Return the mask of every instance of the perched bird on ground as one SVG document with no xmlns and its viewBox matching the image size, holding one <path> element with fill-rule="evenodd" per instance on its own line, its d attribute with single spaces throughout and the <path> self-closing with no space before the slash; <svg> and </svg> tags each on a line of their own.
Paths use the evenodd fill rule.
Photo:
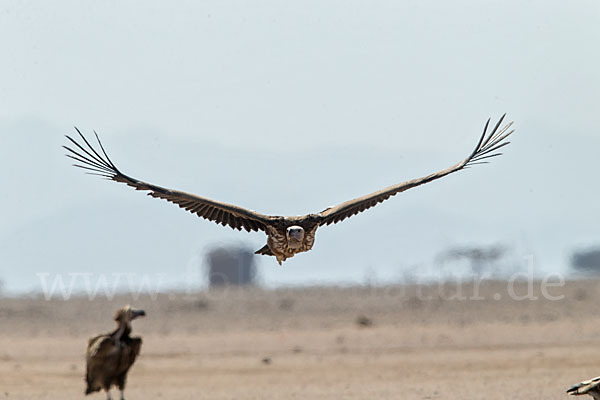
<svg viewBox="0 0 600 400">
<path fill-rule="evenodd" d="M 600 376 L 599 376 L 592 379 L 578 383 L 567 390 L 567 393 L 573 395 L 584 395 L 586 394 L 592 396 L 596 400 L 600 400 L 600 387 L 599 389 L 600 381 Z"/>
<path fill-rule="evenodd" d="M 124 391 L 128 372 L 140 351 L 142 342 L 141 337 L 131 337 L 131 321 L 139 317 L 145 316 L 145 311 L 132 308 L 129 304 L 115 312 L 114 319 L 117 323 L 117 328 L 112 332 L 89 339 L 86 355 L 86 378 L 87 387 L 85 391 L 85 395 L 104 389 L 107 395 L 107 399 L 111 400 L 110 389 L 112 385 L 117 386 L 121 393 L 121 400 L 124 400 Z"/>
<path fill-rule="evenodd" d="M 330 207 L 318 213 L 301 216 L 274 216 L 262 214 L 242 207 L 155 185 L 132 178 L 119 170 L 108 156 L 97 134 L 96 138 L 100 149 L 94 149 L 80 131 L 76 129 L 83 142 L 81 144 L 67 135 L 68 140 L 75 145 L 75 149 L 63 146 L 69 152 L 67 156 L 77 161 L 74 165 L 111 180 L 127 184 L 137 190 L 148 191 L 150 196 L 166 200 L 203 218 L 234 229 L 250 231 L 264 231 L 267 235 L 267 244 L 256 252 L 256 254 L 275 256 L 279 264 L 298 253 L 305 252 L 313 247 L 317 228 L 339 222 L 374 206 L 403 191 L 438 179 L 476 164 L 485 163 L 487 159 L 500 155 L 498 149 L 510 143 L 504 140 L 514 131 L 510 129 L 512 122 L 500 128 L 505 115 L 503 115 L 488 135 L 489 120 L 486 123 L 482 135 L 473 151 L 462 161 L 448 168 L 426 176 L 388 187 L 374 193 Z"/>
</svg>

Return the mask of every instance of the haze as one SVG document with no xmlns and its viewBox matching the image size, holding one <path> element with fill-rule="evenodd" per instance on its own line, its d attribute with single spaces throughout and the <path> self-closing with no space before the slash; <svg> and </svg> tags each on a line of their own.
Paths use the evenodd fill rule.
<svg viewBox="0 0 600 400">
<path fill-rule="evenodd" d="M 537 271 L 566 271 L 570 251 L 598 243 L 599 188 L 598 179 L 600 64 L 600 4 L 596 1 L 508 1 L 318 1 L 200 2 L 116 1 L 2 2 L 0 9 L 0 136 L 0 182 L 0 276 L 9 291 L 40 290 L 38 274 L 105 273 L 166 274 L 165 285 L 184 285 L 197 279 L 205 250 L 218 244 L 244 244 L 255 251 L 266 243 L 264 233 L 241 233 L 200 219 L 162 201 L 151 199 L 124 186 L 88 176 L 72 166 L 60 147 L 76 125 L 88 134 L 98 131 L 111 158 L 127 174 L 153 183 L 248 207 L 267 214 L 296 215 L 308 213 L 455 164 L 472 150 L 488 117 L 496 119 L 505 111 L 517 130 L 501 158 L 402 194 L 339 225 L 319 229 L 314 250 L 290 259 L 280 268 L 273 258 L 257 258 L 265 285 L 363 282 L 368 275 L 382 282 L 399 279 L 408 272 L 434 271 L 435 254 L 454 246 L 487 246 L 500 243 L 509 247 L 515 263 L 526 265 L 522 258 L 533 254 Z"/>
</svg>

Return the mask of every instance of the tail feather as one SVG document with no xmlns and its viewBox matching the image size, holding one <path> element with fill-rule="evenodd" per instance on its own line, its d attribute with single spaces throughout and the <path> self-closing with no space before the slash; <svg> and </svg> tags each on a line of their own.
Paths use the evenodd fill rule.
<svg viewBox="0 0 600 400">
<path fill-rule="evenodd" d="M 92 380 L 89 375 L 90 374 L 86 373 L 85 380 L 87 385 L 85 391 L 85 395 L 88 395 L 92 393 L 96 392 L 100 390 L 100 387 L 94 387 L 93 384 Z"/>
<path fill-rule="evenodd" d="M 255 252 L 255 254 L 266 255 L 270 256 L 274 256 L 274 255 L 268 245 L 265 245 L 265 246 Z"/>
</svg>

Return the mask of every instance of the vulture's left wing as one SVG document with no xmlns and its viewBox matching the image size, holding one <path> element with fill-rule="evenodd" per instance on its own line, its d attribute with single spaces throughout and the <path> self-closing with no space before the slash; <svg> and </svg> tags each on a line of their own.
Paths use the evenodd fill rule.
<svg viewBox="0 0 600 400">
<path fill-rule="evenodd" d="M 76 150 L 67 146 L 62 146 L 69 152 L 68 156 L 77 162 L 74 166 L 85 169 L 88 173 L 101 176 L 117 182 L 124 183 L 138 190 L 147 191 L 150 196 L 166 200 L 205 219 L 240 230 L 243 228 L 248 231 L 266 231 L 266 227 L 270 222 L 272 217 L 238 206 L 209 199 L 183 192 L 169 189 L 141 181 L 126 175 L 117 168 L 107 155 L 96 133 L 96 137 L 100 150 L 95 150 L 77 128 L 76 129 L 85 144 L 81 144 L 67 135 L 68 140 L 76 146 Z"/>
<path fill-rule="evenodd" d="M 500 148 L 511 143 L 504 140 L 515 130 L 508 131 L 512 124 L 512 121 L 499 129 L 500 126 L 505 117 L 505 113 L 488 135 L 487 131 L 490 122 L 489 118 L 484 128 L 483 133 L 474 151 L 464 160 L 446 169 L 429 175 L 392 186 L 362 197 L 342 203 L 338 205 L 324 210 L 319 214 L 322 218 L 321 224 L 328 224 L 336 223 L 376 205 L 399 193 L 409 189 L 438 179 L 469 166 L 488 162 L 483 160 L 503 154 L 497 152 Z"/>
</svg>

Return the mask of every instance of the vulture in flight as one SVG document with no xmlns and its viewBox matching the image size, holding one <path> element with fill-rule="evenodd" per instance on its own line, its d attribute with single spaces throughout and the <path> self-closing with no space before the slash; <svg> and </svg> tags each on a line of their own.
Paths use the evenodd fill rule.
<svg viewBox="0 0 600 400">
<path fill-rule="evenodd" d="M 589 380 L 581 382 L 573 386 L 567 390 L 567 393 L 571 395 L 584 395 L 586 394 L 592 396 L 596 400 L 600 400 L 600 376 Z"/>
<path fill-rule="evenodd" d="M 138 190 L 147 191 L 150 196 L 163 199 L 205 219 L 239 230 L 266 232 L 267 244 L 256 252 L 256 254 L 275 256 L 279 264 L 298 253 L 309 251 L 313 247 L 316 231 L 320 226 L 334 224 L 374 206 L 403 191 L 438 179 L 476 164 L 486 163 L 488 159 L 502 154 L 497 151 L 510 142 L 504 140 L 515 130 L 510 130 L 511 122 L 500 128 L 505 116 L 504 114 L 488 134 L 490 120 L 488 119 L 481 136 L 475 148 L 465 159 L 450 167 L 426 176 L 391 186 L 370 194 L 327 208 L 319 213 L 300 216 L 275 216 L 263 214 L 252 210 L 188 193 L 159 186 L 136 179 L 121 172 L 108 156 L 97 134 L 95 134 L 100 149 L 95 149 L 79 130 L 75 128 L 83 142 L 78 142 L 69 136 L 65 136 L 75 147 L 62 146 L 69 152 L 67 156 L 75 160 L 75 166 L 117 182 L 123 183 Z"/>
<path fill-rule="evenodd" d="M 141 337 L 131 337 L 131 321 L 139 317 L 145 316 L 145 312 L 127 305 L 115 313 L 114 319 L 117 323 L 117 327 L 113 332 L 97 336 L 89 339 L 86 354 L 86 386 L 85 395 L 104 389 L 107 395 L 107 400 L 111 400 L 110 389 L 114 384 L 121 392 L 121 400 L 124 400 L 124 391 L 128 372 L 140 351 L 142 342 Z"/>
</svg>

